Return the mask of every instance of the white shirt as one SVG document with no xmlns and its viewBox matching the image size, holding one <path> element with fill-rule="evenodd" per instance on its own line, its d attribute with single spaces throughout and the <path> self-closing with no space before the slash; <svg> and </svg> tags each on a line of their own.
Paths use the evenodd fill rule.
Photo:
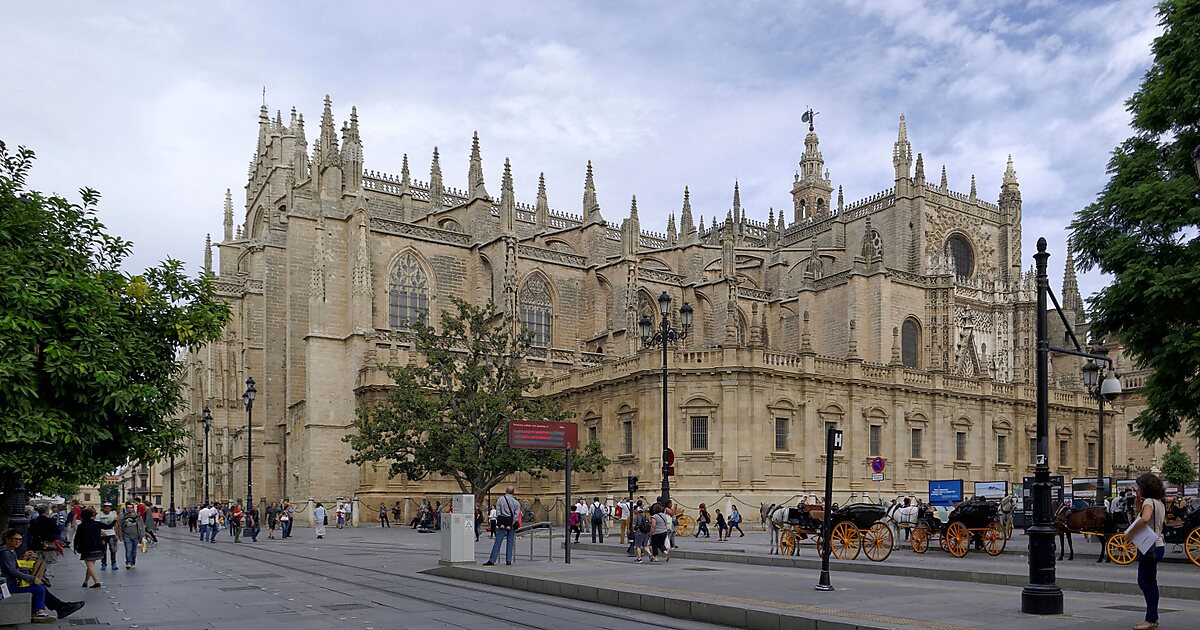
<svg viewBox="0 0 1200 630">
<path fill-rule="evenodd" d="M 314 516 L 317 525 L 322 525 L 327 514 L 327 510 L 322 506 L 314 508 Z"/>
<path fill-rule="evenodd" d="M 607 516 L 608 511 L 606 505 L 598 502 L 594 502 L 588 512 L 593 514 L 598 507 L 603 515 Z"/>
<path fill-rule="evenodd" d="M 587 506 L 582 502 L 578 502 L 574 510 L 582 516 L 587 514 Z"/>
<path fill-rule="evenodd" d="M 626 501 L 621 501 L 617 503 L 617 507 L 621 514 L 621 518 L 629 518 L 629 505 Z"/>
<path fill-rule="evenodd" d="M 210 519 L 216 514 L 216 510 L 210 507 L 208 508 L 202 508 L 198 513 L 197 520 L 200 525 L 206 525 L 210 524 Z"/>
</svg>

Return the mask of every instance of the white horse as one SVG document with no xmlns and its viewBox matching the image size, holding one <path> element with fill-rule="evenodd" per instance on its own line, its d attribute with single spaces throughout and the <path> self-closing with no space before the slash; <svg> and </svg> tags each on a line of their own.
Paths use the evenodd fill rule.
<svg viewBox="0 0 1200 630">
<path fill-rule="evenodd" d="M 790 506 L 772 504 L 768 505 L 764 504 L 760 505 L 760 514 L 763 518 L 763 522 L 770 528 L 770 545 L 769 554 L 778 554 L 781 535 L 784 527 L 788 525 L 788 513 Z M 803 510 L 810 500 L 815 504 L 819 503 L 815 495 L 804 495 L 795 507 Z"/>
</svg>

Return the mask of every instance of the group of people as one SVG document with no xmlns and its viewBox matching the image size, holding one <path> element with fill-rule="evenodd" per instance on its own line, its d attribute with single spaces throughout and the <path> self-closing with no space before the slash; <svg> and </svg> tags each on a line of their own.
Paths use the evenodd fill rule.
<svg viewBox="0 0 1200 630">
<path fill-rule="evenodd" d="M 269 539 L 275 539 L 277 531 L 281 532 L 279 538 L 290 538 L 296 510 L 289 501 L 271 502 L 261 514 L 255 506 L 244 507 L 241 501 L 229 502 L 220 502 L 208 503 L 185 510 L 189 531 L 200 533 L 200 541 L 216 542 L 218 532 L 225 530 L 235 543 L 240 542 L 244 536 L 249 537 L 252 542 L 257 542 L 262 529 L 264 515 Z"/>
</svg>

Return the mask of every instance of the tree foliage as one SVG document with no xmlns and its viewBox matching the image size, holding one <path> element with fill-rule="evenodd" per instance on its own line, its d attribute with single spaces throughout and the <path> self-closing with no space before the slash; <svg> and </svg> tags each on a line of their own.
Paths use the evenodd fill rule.
<svg viewBox="0 0 1200 630">
<path fill-rule="evenodd" d="M 385 402 L 361 407 L 354 423 L 355 432 L 343 438 L 355 451 L 348 463 L 388 462 L 390 478 L 401 474 L 414 481 L 435 473 L 454 479 L 462 491 L 472 493 L 478 501 L 500 481 L 519 471 L 541 478 L 546 470 L 562 470 L 565 466 L 565 452 L 559 451 L 514 449 L 507 446 L 507 425 L 510 418 L 564 421 L 568 416 L 558 401 L 530 395 L 541 383 L 523 369 L 523 359 L 529 346 L 528 335 L 511 332 L 516 328 L 511 317 L 494 317 L 494 303 L 481 308 L 452 297 L 455 309 L 441 313 L 440 331 L 422 322 L 413 324 L 415 357 L 409 364 L 388 371 L 395 384 Z M 586 472 L 601 472 L 609 462 L 595 440 L 573 458 L 572 468 Z"/>
<path fill-rule="evenodd" d="M 1171 443 L 1163 457 L 1162 464 L 1163 477 L 1170 483 L 1182 486 L 1184 484 L 1196 480 L 1196 470 L 1188 453 L 1184 451 L 1180 442 L 1176 441 Z"/>
<path fill-rule="evenodd" d="M 183 402 L 177 355 L 181 347 L 193 347 L 217 338 L 229 318 L 229 307 L 215 297 L 210 274 L 193 280 L 183 273 L 181 261 L 168 260 L 135 276 L 120 269 L 133 244 L 107 232 L 95 215 L 100 195 L 92 189 L 80 190 L 81 204 L 26 188 L 35 153 L 21 146 L 13 153 L 0 141 L 0 479 L 8 488 L 20 475 L 31 492 L 96 481 L 129 460 L 155 461 L 172 452 L 182 452 L 183 427 L 171 417 Z"/>
<path fill-rule="evenodd" d="M 104 483 L 98 488 L 101 503 L 110 503 L 116 506 L 118 502 L 120 490 L 118 485 L 110 483 Z"/>
<path fill-rule="evenodd" d="M 1200 6 L 1199 0 L 1166 0 L 1158 8 L 1164 32 L 1153 42 L 1154 61 L 1138 90 L 1127 102 L 1135 133 L 1115 149 L 1107 167 L 1111 178 L 1094 203 L 1080 211 L 1070 227 L 1081 270 L 1097 269 L 1113 277 L 1112 283 L 1090 298 L 1093 332 L 1119 337 L 1138 366 L 1152 371 L 1142 390 L 1148 406 L 1134 421 L 1137 433 L 1149 442 L 1171 439 L 1183 427 L 1200 438 L 1200 274 L 1200 184 L 1191 155 L 1200 142 Z"/>
</svg>

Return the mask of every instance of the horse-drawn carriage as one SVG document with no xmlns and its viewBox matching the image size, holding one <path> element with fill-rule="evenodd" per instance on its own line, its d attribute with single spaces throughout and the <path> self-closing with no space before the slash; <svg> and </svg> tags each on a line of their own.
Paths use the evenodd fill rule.
<svg viewBox="0 0 1200 630">
<path fill-rule="evenodd" d="M 1164 542 L 1168 545 L 1182 545 L 1189 560 L 1196 566 L 1200 566 L 1200 503 L 1180 499 L 1176 499 L 1167 506 L 1167 513 L 1162 532 Z M 1115 563 L 1125 565 L 1132 563 L 1137 557 L 1137 548 L 1123 532 L 1108 536 L 1105 542 L 1105 555 Z M 1135 514 L 1132 504 L 1126 509 L 1116 511 L 1125 516 L 1125 523 L 1115 522 L 1123 531 Z"/>
<path fill-rule="evenodd" d="M 878 562 L 885 560 L 892 551 L 894 539 L 884 508 L 874 503 L 855 503 L 840 507 L 834 504 L 830 517 L 831 527 L 830 548 L 835 559 L 852 560 L 864 552 L 870 560 Z M 796 555 L 801 541 L 810 537 L 817 545 L 818 554 L 823 556 L 824 552 L 821 535 L 823 528 L 824 510 L 821 505 L 801 503 L 798 507 L 771 508 L 769 519 L 774 535 L 778 535 L 778 552 L 782 555 Z"/>
<path fill-rule="evenodd" d="M 956 557 L 964 557 L 973 542 L 990 556 L 998 556 L 1004 551 L 1011 528 L 1011 516 L 1014 505 L 1012 496 L 1008 496 L 997 502 L 978 496 L 961 503 L 948 513 L 926 506 L 893 507 L 888 514 L 899 530 L 910 530 L 909 540 L 911 549 L 918 554 L 925 553 L 933 539 L 937 538 L 940 548 Z"/>
</svg>

